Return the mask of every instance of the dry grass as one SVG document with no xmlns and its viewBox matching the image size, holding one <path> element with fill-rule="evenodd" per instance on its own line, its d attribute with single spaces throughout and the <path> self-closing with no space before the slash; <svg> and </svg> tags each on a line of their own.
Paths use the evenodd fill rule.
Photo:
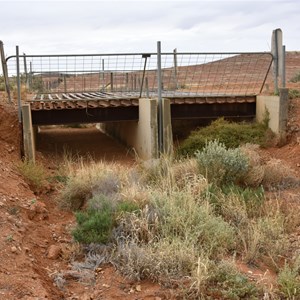
<svg viewBox="0 0 300 300">
<path fill-rule="evenodd" d="M 242 181 L 246 186 L 255 187 L 262 185 L 268 189 L 282 189 L 297 185 L 299 181 L 296 176 L 295 171 L 288 166 L 281 160 L 272 158 L 265 162 L 263 162 L 258 152 L 258 145 L 247 144 L 241 147 L 242 152 L 248 157 L 249 164 L 249 168 L 247 172 Z"/>
<path fill-rule="evenodd" d="M 46 170 L 42 164 L 31 162 L 33 161 L 23 160 L 25 161 L 21 161 L 17 164 L 17 168 L 20 173 L 21 173 L 25 180 L 33 191 L 37 193 L 39 193 L 43 188 L 46 184 L 47 174 Z"/>
<path fill-rule="evenodd" d="M 262 182 L 263 185 L 269 188 L 275 187 L 284 188 L 295 185 L 296 184 L 298 180 L 296 178 L 295 171 L 293 170 L 288 166 L 284 164 L 282 160 L 271 158 L 264 166 L 264 176 Z"/>
<path fill-rule="evenodd" d="M 67 181 L 60 194 L 59 201 L 60 206 L 67 209 L 76 210 L 82 207 L 88 199 L 92 198 L 95 195 L 101 194 L 110 197 L 117 194 L 120 190 L 122 185 L 122 180 L 126 178 L 126 170 L 122 169 L 121 166 L 114 163 L 109 164 L 101 162 L 97 163 L 93 162 L 85 163 L 81 161 L 81 162 L 75 165 L 68 163 L 67 167 Z"/>
<path fill-rule="evenodd" d="M 133 280 L 149 279 L 168 286 L 179 286 L 185 299 L 205 299 L 209 295 L 216 295 L 221 299 L 258 299 L 264 295 L 234 268 L 234 257 L 236 256 L 248 263 L 255 263 L 261 261 L 280 271 L 282 257 L 287 255 L 289 247 L 287 232 L 293 231 L 297 223 L 295 216 L 292 222 L 287 208 L 282 204 L 282 200 L 266 200 L 263 189 L 246 188 L 234 185 L 217 187 L 209 183 L 200 173 L 195 159 L 183 160 L 178 162 L 163 158 L 144 166 L 140 165 L 130 170 L 113 164 L 81 164 L 69 167 L 69 179 L 62 195 L 82 196 L 86 200 L 100 195 L 104 195 L 110 202 L 130 201 L 139 208 L 135 210 L 125 210 L 117 214 L 112 214 L 114 220 L 109 239 L 109 246 L 104 246 L 107 252 L 100 251 L 105 262 L 110 261 L 122 273 Z M 242 151 L 247 156 L 250 170 L 258 166 L 263 167 L 265 177 L 265 165 L 258 154 L 256 146 L 247 145 Z M 252 180 L 250 186 L 255 186 L 262 182 L 261 177 Z M 276 165 L 274 172 L 279 172 Z"/>
</svg>

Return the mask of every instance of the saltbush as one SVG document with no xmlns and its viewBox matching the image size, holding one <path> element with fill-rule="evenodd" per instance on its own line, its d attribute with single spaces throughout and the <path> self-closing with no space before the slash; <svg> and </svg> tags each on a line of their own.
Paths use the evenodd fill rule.
<svg viewBox="0 0 300 300">
<path fill-rule="evenodd" d="M 247 143 L 252 143 L 256 144 L 263 145 L 267 142 L 267 137 L 268 125 L 267 127 L 268 120 L 262 123 L 232 123 L 222 118 L 212 122 L 210 126 L 204 127 L 192 132 L 190 136 L 181 144 L 178 150 L 178 156 L 192 156 L 197 150 L 201 151 L 206 145 L 210 141 L 217 140 L 221 143 L 225 145 L 226 148 L 235 148 Z"/>
<path fill-rule="evenodd" d="M 225 145 L 217 140 L 208 142 L 202 151 L 197 150 L 195 154 L 196 158 L 198 164 L 199 172 L 206 177 L 208 181 L 217 185 L 220 185 L 238 182 L 246 173 L 248 169 L 248 161 L 247 157 L 243 154 L 239 148 L 233 149 L 227 149 Z"/>
<path fill-rule="evenodd" d="M 81 243 L 87 244 L 92 243 L 107 243 L 111 236 L 113 228 L 116 224 L 116 220 L 118 216 L 125 212 L 133 212 L 138 210 L 139 208 L 137 204 L 133 202 L 127 201 L 117 202 L 113 201 L 106 196 L 101 194 L 92 198 L 88 201 L 88 205 L 86 210 L 82 211 L 78 211 L 75 215 L 76 215 L 77 226 L 72 233 L 75 240 Z"/>
</svg>

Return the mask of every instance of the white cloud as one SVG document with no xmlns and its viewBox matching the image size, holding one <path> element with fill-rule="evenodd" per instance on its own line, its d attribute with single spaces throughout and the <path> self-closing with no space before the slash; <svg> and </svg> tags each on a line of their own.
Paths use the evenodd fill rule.
<svg viewBox="0 0 300 300">
<path fill-rule="evenodd" d="M 283 28 L 284 42 L 289 50 L 297 50 L 300 34 L 298 17 L 300 13 L 300 7 L 297 0 L 259 1 L 218 1 L 82 1 L 1 1 L 0 38 L 4 42 L 6 54 L 14 54 L 16 45 L 20 45 L 20 50 L 29 54 L 64 53 L 82 53 L 134 52 L 155 51 L 158 39 L 162 42 L 163 51 L 170 51 L 176 47 L 181 51 L 199 52 L 222 51 L 269 51 L 272 30 L 276 28 Z"/>
</svg>

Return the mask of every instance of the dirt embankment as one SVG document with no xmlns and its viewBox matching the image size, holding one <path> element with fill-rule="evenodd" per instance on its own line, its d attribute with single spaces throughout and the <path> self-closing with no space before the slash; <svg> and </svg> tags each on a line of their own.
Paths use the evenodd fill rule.
<svg viewBox="0 0 300 300">
<path fill-rule="evenodd" d="M 164 299 L 172 297 L 169 292 L 157 285 L 149 282 L 138 283 L 129 281 L 117 274 L 112 266 L 107 265 L 90 276 L 87 282 L 80 283 L 76 274 L 71 270 L 70 263 L 75 256 L 80 254 L 78 246 L 73 243 L 70 232 L 75 223 L 74 214 L 59 209 L 56 202 L 56 188 L 50 184 L 38 194 L 34 194 L 18 171 L 17 166 L 20 161 L 19 139 L 20 135 L 16 108 L 1 101 L 0 106 L 0 229 L 1 233 L 0 250 L 0 299 L 12 300 L 21 299 L 31 300 L 36 299 L 142 299 Z M 44 153 L 38 153 L 38 159 L 48 166 L 50 175 L 54 172 L 65 150 L 70 154 L 90 156 L 97 160 L 102 159 L 110 161 L 115 160 L 125 164 L 132 164 L 134 160 L 123 146 L 116 143 L 93 128 L 76 129 L 72 128 L 41 130 L 39 148 Z M 60 273 L 66 274 L 67 282 L 63 288 L 59 288 L 59 283 L 56 279 Z"/>
</svg>

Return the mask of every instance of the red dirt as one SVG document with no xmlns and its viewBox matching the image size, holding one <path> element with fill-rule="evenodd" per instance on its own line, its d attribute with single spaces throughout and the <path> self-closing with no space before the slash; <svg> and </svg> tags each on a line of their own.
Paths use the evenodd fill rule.
<svg viewBox="0 0 300 300">
<path fill-rule="evenodd" d="M 75 222 L 73 214 L 59 209 L 56 204 L 55 199 L 56 192 L 50 184 L 39 196 L 34 194 L 17 170 L 16 165 L 20 160 L 19 137 L 19 126 L 15 107 L 5 104 L 3 92 L 0 98 L 0 228 L 1 232 L 0 243 L 0 299 L 14 300 L 19 299 L 31 300 L 38 299 L 140 299 L 154 300 L 175 298 L 171 291 L 150 282 L 132 282 L 123 278 L 109 264 L 98 272 L 94 283 L 80 283 L 70 273 L 65 289 L 60 290 L 55 284 L 53 278 L 57 273 L 70 271 L 70 261 L 76 251 L 76 247 L 71 240 L 70 230 Z M 115 160 L 125 164 L 132 164 L 134 160 L 123 147 L 104 136 L 94 128 L 79 129 L 69 128 L 61 129 L 54 128 L 41 130 L 38 148 L 43 153 L 38 155 L 38 159 L 48 162 L 50 168 L 55 167 L 66 143 L 68 150 L 76 154 L 84 155 L 88 153 L 96 160 L 103 159 L 111 161 Z M 263 151 L 265 155 L 281 159 L 300 174 L 300 99 L 294 99 L 290 110 L 288 144 L 280 148 L 270 148 Z M 272 285 L 274 274 L 265 267 L 253 268 L 240 263 L 240 270 L 255 281 L 263 280 Z M 282 192 L 280 196 L 288 199 L 299 208 L 300 198 L 299 188 Z M 59 257 L 49 258 L 49 254 L 52 250 L 52 245 L 58 246 L 60 250 Z M 296 51 L 295 58 L 287 57 L 300 68 L 299 55 Z M 295 251 L 300 244 L 300 232 L 292 235 L 296 242 Z"/>
<path fill-rule="evenodd" d="M 150 282 L 131 282 L 121 277 L 112 266 L 105 266 L 97 276 L 94 283 L 84 284 L 80 283 L 70 275 L 64 289 L 60 290 L 54 283 L 54 276 L 60 272 L 67 272 L 71 271 L 70 261 L 77 249 L 71 239 L 70 230 L 75 223 L 73 214 L 59 209 L 55 201 L 56 192 L 50 184 L 40 195 L 35 195 L 19 173 L 16 166 L 20 160 L 20 154 L 18 132 L 18 121 L 15 107 L 6 104 L 2 92 L 0 104 L 0 228 L 1 232 L 0 253 L 0 260 L 2 264 L 0 270 L 0 299 L 14 300 L 19 299 L 31 300 L 36 299 L 147 299 L 171 299 L 170 291 Z M 106 137 L 94 128 L 75 129 L 71 128 L 55 129 L 44 129 L 40 134 L 39 148 L 43 153 L 38 153 L 38 159 L 48 163 L 51 172 L 61 155 L 65 144 L 67 144 L 69 153 L 91 156 L 96 160 L 103 159 L 110 161 L 114 160 L 124 164 L 133 164 L 134 160 L 127 152 L 125 148 Z M 60 250 L 58 257 L 49 258 L 53 245 L 58 246 Z M 54 149 L 58 151 L 53 155 Z"/>
</svg>

